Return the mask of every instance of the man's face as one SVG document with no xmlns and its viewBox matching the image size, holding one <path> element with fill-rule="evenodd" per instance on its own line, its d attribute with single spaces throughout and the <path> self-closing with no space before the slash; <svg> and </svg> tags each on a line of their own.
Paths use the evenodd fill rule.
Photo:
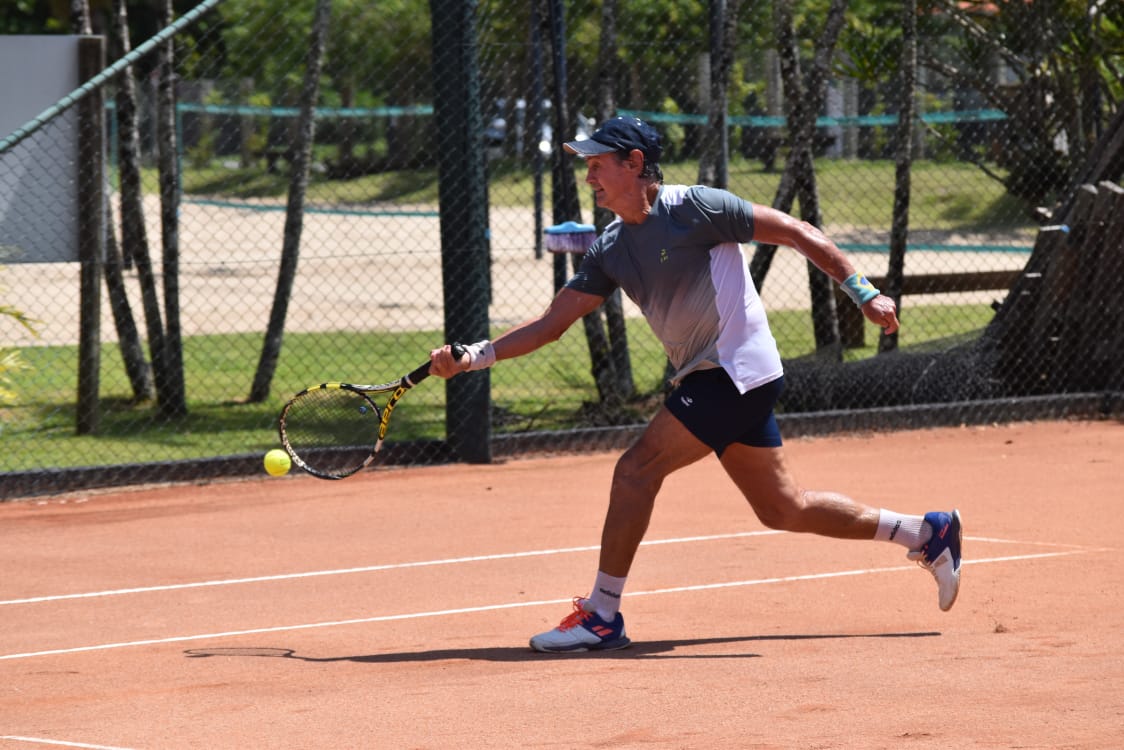
<svg viewBox="0 0 1124 750">
<path fill-rule="evenodd" d="M 635 150 L 628 159 L 623 160 L 615 153 L 594 155 L 586 158 L 587 173 L 585 181 L 593 189 L 596 205 L 617 212 L 614 206 L 619 206 L 637 191 L 639 184 L 637 179 L 642 161 L 642 156 Z"/>
</svg>

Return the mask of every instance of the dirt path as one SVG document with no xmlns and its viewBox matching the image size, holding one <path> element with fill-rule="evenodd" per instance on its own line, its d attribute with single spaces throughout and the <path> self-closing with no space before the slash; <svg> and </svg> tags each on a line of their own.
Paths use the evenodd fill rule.
<svg viewBox="0 0 1124 750">
<path fill-rule="evenodd" d="M 440 329 L 443 325 L 439 226 L 433 207 L 417 206 L 385 214 L 309 213 L 305 218 L 298 277 L 288 311 L 287 328 L 291 331 Z M 284 226 L 283 211 L 224 207 L 188 201 L 181 208 L 181 303 L 184 334 L 262 332 L 266 328 L 274 294 Z M 534 258 L 534 214 L 523 209 L 492 209 L 492 322 L 510 326 L 542 311 L 553 295 L 552 257 Z M 7 289 L 3 301 L 40 321 L 37 339 L 12 322 L 0 317 L 0 339 L 13 345 L 74 344 L 78 337 L 78 268 L 76 264 L 11 264 L 0 271 L 0 280 Z M 807 269 L 803 257 L 784 248 L 776 256 L 762 295 L 769 310 L 807 308 Z M 944 270 L 992 270 L 1022 268 L 1027 256 L 1016 253 L 921 251 L 910 254 L 910 273 Z M 920 235 L 916 241 L 976 244 L 1029 243 L 1025 238 L 942 236 Z M 886 239 L 845 227 L 828 228 L 840 243 L 878 244 Z M 885 254 L 861 252 L 850 254 L 856 266 L 873 274 L 885 271 Z M 160 233 L 158 204 L 150 198 L 148 234 L 158 266 Z M 128 272 L 129 298 L 142 331 L 143 314 L 135 272 Z M 101 332 L 106 342 L 117 338 L 108 302 L 103 302 Z M 995 292 L 956 297 L 961 302 L 991 300 Z M 639 311 L 629 303 L 627 313 L 636 316 Z"/>
</svg>

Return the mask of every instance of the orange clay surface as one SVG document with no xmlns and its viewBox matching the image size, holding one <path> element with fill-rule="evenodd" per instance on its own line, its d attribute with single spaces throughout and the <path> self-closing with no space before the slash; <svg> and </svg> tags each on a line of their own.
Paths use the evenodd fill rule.
<svg viewBox="0 0 1124 750">
<path fill-rule="evenodd" d="M 952 612 L 939 612 L 934 581 L 892 543 L 843 541 L 766 531 L 711 457 L 667 480 L 623 598 L 631 649 L 603 654 L 547 657 L 528 650 L 528 636 L 554 626 L 593 582 L 602 520 L 615 454 L 523 458 L 493 465 L 374 470 L 337 483 L 298 476 L 72 495 L 0 504 L 0 750 L 60 747 L 152 749 L 209 748 L 1121 748 L 1124 740 L 1124 427 L 1115 421 L 1022 424 L 789 440 L 788 462 L 803 486 L 844 491 L 870 504 L 912 513 L 958 506 L 966 523 L 963 588 Z"/>
</svg>

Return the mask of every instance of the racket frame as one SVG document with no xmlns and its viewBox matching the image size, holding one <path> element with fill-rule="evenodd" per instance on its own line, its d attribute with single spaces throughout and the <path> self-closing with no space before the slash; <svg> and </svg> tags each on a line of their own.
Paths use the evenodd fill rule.
<svg viewBox="0 0 1124 750">
<path fill-rule="evenodd" d="M 426 362 L 397 380 L 379 384 L 355 384 L 343 382 L 326 382 L 303 389 L 292 397 L 283 407 L 278 418 L 278 431 L 282 446 L 293 462 L 306 472 L 317 478 L 335 480 L 346 478 L 369 466 L 381 449 L 389 428 L 390 417 L 399 401 L 405 393 L 429 377 L 430 362 Z M 331 389 L 347 390 L 361 396 L 375 411 L 378 416 L 378 425 L 375 441 L 363 461 L 343 472 L 330 473 L 317 469 L 304 460 L 292 446 L 285 429 L 286 416 L 295 402 L 310 392 Z M 385 405 L 380 409 L 371 396 L 384 393 L 391 393 Z M 464 347 L 458 343 L 452 345 L 454 357 L 459 359 L 464 353 Z"/>
</svg>

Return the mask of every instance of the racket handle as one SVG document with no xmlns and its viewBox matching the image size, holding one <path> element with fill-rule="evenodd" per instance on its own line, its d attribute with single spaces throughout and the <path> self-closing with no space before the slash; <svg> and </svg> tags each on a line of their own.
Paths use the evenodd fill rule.
<svg viewBox="0 0 1124 750">
<path fill-rule="evenodd" d="M 403 386 L 412 387 L 429 377 L 431 362 L 426 362 L 407 375 L 403 379 Z M 466 353 L 465 347 L 460 342 L 455 342 L 451 344 L 451 349 L 453 357 L 458 360 Z"/>
</svg>

